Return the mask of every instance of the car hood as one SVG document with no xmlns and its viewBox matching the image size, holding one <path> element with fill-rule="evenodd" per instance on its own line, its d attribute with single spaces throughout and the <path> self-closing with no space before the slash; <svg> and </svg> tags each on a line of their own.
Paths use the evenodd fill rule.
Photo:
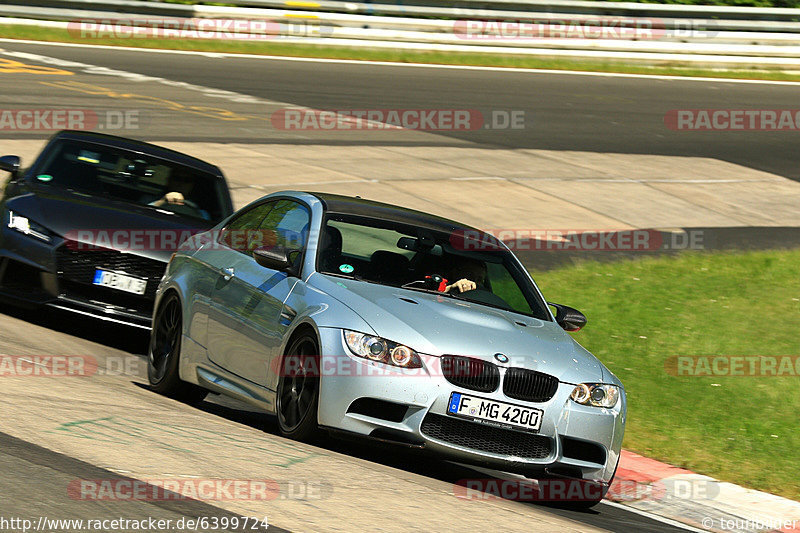
<svg viewBox="0 0 800 533">
<path fill-rule="evenodd" d="M 509 365 L 533 369 L 553 375 L 565 383 L 603 382 L 609 373 L 597 359 L 576 342 L 557 324 L 456 299 L 448 296 L 403 289 L 316 273 L 308 280 L 311 285 L 350 307 L 374 329 L 373 333 L 392 341 L 405 344 L 421 353 L 433 355 L 464 355 L 495 362 L 494 354 L 503 353 L 510 359 Z"/>
<path fill-rule="evenodd" d="M 204 231 L 211 227 L 210 223 L 169 214 L 149 207 L 62 190 L 53 189 L 46 191 L 34 191 L 9 199 L 6 203 L 6 208 L 16 212 L 43 226 L 60 237 L 78 242 L 127 251 L 166 262 L 178 246 L 170 247 L 172 237 L 179 240 L 189 234 Z M 116 241 L 112 232 L 121 230 Z M 142 237 L 140 242 L 130 240 Z"/>
</svg>

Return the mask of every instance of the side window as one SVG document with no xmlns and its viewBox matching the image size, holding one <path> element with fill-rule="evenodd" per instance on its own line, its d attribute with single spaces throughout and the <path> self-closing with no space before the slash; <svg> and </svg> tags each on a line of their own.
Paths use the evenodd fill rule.
<svg viewBox="0 0 800 533">
<path fill-rule="evenodd" d="M 242 213 L 232 220 L 222 232 L 219 238 L 220 242 L 231 248 L 249 256 L 255 248 L 262 245 L 259 229 L 266 216 L 276 204 L 275 202 L 268 202 L 254 207 L 246 212 Z"/>
<path fill-rule="evenodd" d="M 275 203 L 273 208 L 262 221 L 259 227 L 265 245 L 275 244 L 283 246 L 288 250 L 296 250 L 301 251 L 305 248 L 310 222 L 310 214 L 307 208 L 298 202 L 287 200 L 280 200 Z"/>
</svg>

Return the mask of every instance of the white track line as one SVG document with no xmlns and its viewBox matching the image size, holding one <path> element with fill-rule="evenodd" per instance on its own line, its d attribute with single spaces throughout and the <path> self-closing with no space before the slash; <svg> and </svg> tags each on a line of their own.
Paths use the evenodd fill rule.
<svg viewBox="0 0 800 533">
<path fill-rule="evenodd" d="M 697 533 L 709 533 L 709 531 L 701 529 L 682 523 L 678 521 L 622 504 L 604 499 L 600 501 L 600 505 L 606 505 L 628 511 L 661 523 Z M 531 479 L 523 475 L 499 471 L 484 467 L 473 465 L 469 465 L 461 463 L 456 463 L 500 479 L 516 479 L 530 481 Z M 572 517 L 567 518 L 574 519 Z"/>
<path fill-rule="evenodd" d="M 649 79 L 668 81 L 681 81 L 772 85 L 799 86 L 800 82 L 768 80 L 741 79 L 645 74 L 617 73 L 559 70 L 457 65 L 450 65 L 415 63 L 400 63 L 384 61 L 372 61 L 297 57 L 190 51 L 158 49 L 152 49 L 129 47 L 67 43 L 0 38 L 0 42 L 53 46 L 132 51 L 146 53 L 156 53 L 186 55 L 197 55 L 212 58 L 239 58 L 280 61 L 350 64 L 394 67 L 444 69 L 537 74 L 585 76 L 616 78 Z"/>
<path fill-rule="evenodd" d="M 709 533 L 709 530 L 701 529 L 661 516 L 629 506 L 608 500 L 603 500 L 599 503 L 602 505 L 606 505 L 628 511 L 662 523 L 697 533 Z"/>
</svg>

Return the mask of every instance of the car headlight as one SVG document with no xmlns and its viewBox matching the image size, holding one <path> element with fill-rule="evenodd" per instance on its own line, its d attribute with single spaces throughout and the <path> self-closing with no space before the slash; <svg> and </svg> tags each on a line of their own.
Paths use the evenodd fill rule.
<svg viewBox="0 0 800 533">
<path fill-rule="evenodd" d="M 410 348 L 376 336 L 347 330 L 343 330 L 346 343 L 353 354 L 366 359 L 403 368 L 421 368 L 422 364 L 418 354 Z"/>
<path fill-rule="evenodd" d="M 620 392 L 619 388 L 613 385 L 599 384 L 589 384 L 583 383 L 576 386 L 571 393 L 570 398 L 577 403 L 585 405 L 591 405 L 597 407 L 601 407 L 610 408 L 615 406 L 619 400 Z"/>
<path fill-rule="evenodd" d="M 48 230 L 42 226 L 19 214 L 9 210 L 8 213 L 8 217 L 7 226 L 26 235 L 31 236 L 46 242 L 50 242 L 51 238 Z"/>
</svg>

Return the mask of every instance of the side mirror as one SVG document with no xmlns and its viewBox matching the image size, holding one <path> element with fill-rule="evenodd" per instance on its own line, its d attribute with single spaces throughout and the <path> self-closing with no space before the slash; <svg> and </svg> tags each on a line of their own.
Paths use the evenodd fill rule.
<svg viewBox="0 0 800 533">
<path fill-rule="evenodd" d="M 299 251 L 295 250 L 288 250 L 282 246 L 262 246 L 253 250 L 252 254 L 255 260 L 260 266 L 274 270 L 286 272 L 295 275 L 293 271 L 293 262 L 290 256 Z"/>
<path fill-rule="evenodd" d="M 1 157 L 0 158 L 0 170 L 2 170 L 11 173 L 14 178 L 20 169 L 20 158 L 15 155 L 6 155 Z"/>
<path fill-rule="evenodd" d="M 586 325 L 587 319 L 585 315 L 579 311 L 573 308 L 564 305 L 548 302 L 548 304 L 557 310 L 555 318 L 557 323 L 565 330 L 571 332 L 578 331 Z"/>
</svg>

